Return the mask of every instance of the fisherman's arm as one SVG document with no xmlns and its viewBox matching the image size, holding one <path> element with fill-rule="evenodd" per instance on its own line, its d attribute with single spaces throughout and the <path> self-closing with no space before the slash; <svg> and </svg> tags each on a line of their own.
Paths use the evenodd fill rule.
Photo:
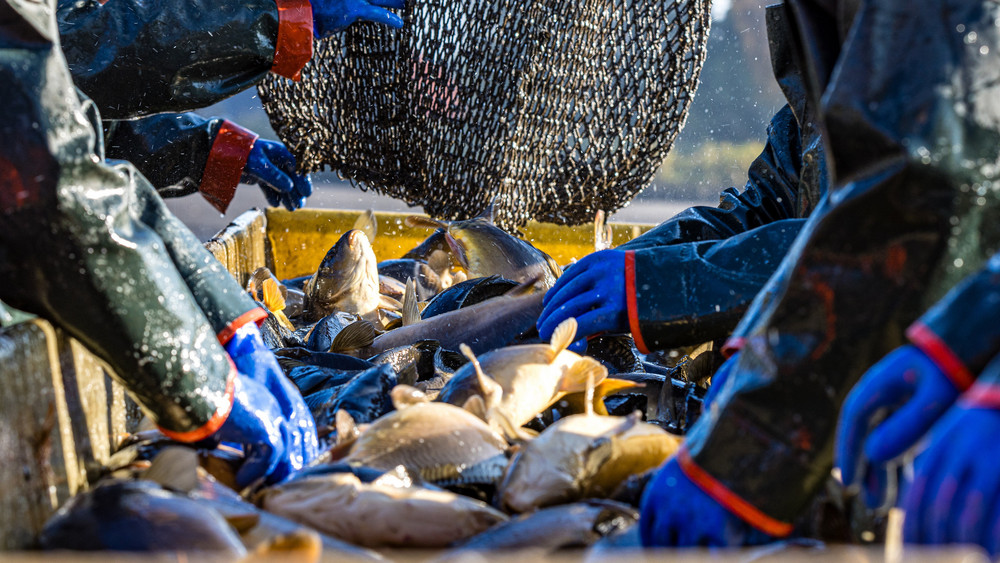
<svg viewBox="0 0 1000 563">
<path fill-rule="evenodd" d="M 619 248 L 591 254 L 570 268 L 546 297 L 546 305 L 538 324 L 543 339 L 568 316 L 578 317 L 580 334 L 589 335 L 601 331 L 631 331 L 638 348 L 643 352 L 725 338 L 735 326 L 746 307 L 777 267 L 805 220 L 797 218 L 801 142 L 798 124 L 788 105 L 771 120 L 766 147 L 750 167 L 745 191 L 726 190 L 719 208 L 698 207 L 689 209 Z"/>
<path fill-rule="evenodd" d="M 226 212 L 240 181 L 259 184 L 271 206 L 284 204 L 290 210 L 300 207 L 313 190 L 309 176 L 296 173 L 294 158 L 282 144 L 272 141 L 260 140 L 256 134 L 232 122 L 219 118 L 205 118 L 191 112 L 180 114 L 161 114 L 133 120 L 110 120 L 104 122 L 106 152 L 107 158 L 132 162 L 151 182 L 163 197 L 176 197 L 198 192 L 222 213 Z"/>
<path fill-rule="evenodd" d="M 722 505 L 752 525 L 777 537 L 790 534 L 792 523 L 830 476 L 838 415 L 849 390 L 877 360 L 902 341 L 905 330 L 926 307 L 942 295 L 949 279 L 973 271 L 997 250 L 996 232 L 985 219 L 996 212 L 996 194 L 981 196 L 967 186 L 997 183 L 996 167 L 967 164 L 995 161 L 996 120 L 995 85 L 974 78 L 997 64 L 996 10 L 970 11 L 956 9 L 960 2 L 944 2 L 944 10 L 906 10 L 902 1 L 864 4 L 852 27 L 824 96 L 824 123 L 830 142 L 829 158 L 839 178 L 820 213 L 813 213 L 779 273 L 769 283 L 780 281 L 746 330 L 739 360 L 714 408 L 699 420 L 678 457 L 685 474 Z M 943 33 L 922 33 L 960 25 L 977 35 L 979 43 L 970 45 Z M 971 142 L 939 144 L 944 130 L 954 138 Z M 883 53 L 905 54 L 886 66 Z M 785 9 L 802 8 L 798 3 L 784 3 Z M 947 25 L 940 26 L 941 13 L 948 15 Z"/>
<path fill-rule="evenodd" d="M 313 39 L 326 37 L 360 18 L 402 27 L 402 19 L 377 5 L 402 8 L 402 0 L 383 0 L 372 5 L 363 0 L 223 0 L 207 3 L 202 0 L 116 0 L 102 5 L 98 0 L 61 0 L 58 9 L 60 31 L 71 71 L 78 86 L 97 103 L 103 118 L 121 119 L 156 113 L 184 111 L 210 105 L 258 83 L 269 71 L 295 80 L 313 52 Z"/>
<path fill-rule="evenodd" d="M 236 369 L 217 339 L 183 280 L 178 276 L 159 237 L 130 212 L 133 182 L 145 181 L 137 173 L 121 174 L 105 165 L 96 153 L 97 135 L 83 110 L 55 40 L 55 23 L 44 4 L 23 3 L 17 8 L 38 17 L 24 20 L 8 3 L 0 6 L 5 11 L 4 28 L 17 33 L 0 34 L 0 99 L 0 134 L 17 142 L 0 143 L 0 214 L 0 290 L 3 300 L 18 308 L 40 314 L 73 335 L 111 366 L 114 376 L 124 384 L 152 421 L 173 436 L 192 441 L 210 435 L 223 424 L 231 408 Z"/>
</svg>

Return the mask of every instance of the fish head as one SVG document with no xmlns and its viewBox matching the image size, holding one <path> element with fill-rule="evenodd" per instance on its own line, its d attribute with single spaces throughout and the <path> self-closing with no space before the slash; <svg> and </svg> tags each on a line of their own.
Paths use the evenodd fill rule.
<svg viewBox="0 0 1000 563">
<path fill-rule="evenodd" d="M 308 282 L 306 287 L 313 319 L 317 319 L 330 313 L 342 301 L 346 301 L 350 304 L 343 309 L 350 313 L 368 314 L 378 306 L 379 286 L 377 260 L 367 236 L 361 230 L 353 229 L 344 234 L 326 254 L 313 278 Z M 359 308 L 365 310 L 353 310 Z"/>
</svg>

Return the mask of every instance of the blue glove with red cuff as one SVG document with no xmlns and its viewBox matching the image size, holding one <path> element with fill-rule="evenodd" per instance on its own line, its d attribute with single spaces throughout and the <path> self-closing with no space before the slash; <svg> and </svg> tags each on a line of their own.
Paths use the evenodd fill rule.
<svg viewBox="0 0 1000 563">
<path fill-rule="evenodd" d="M 567 318 L 575 317 L 578 325 L 577 337 L 587 337 L 603 332 L 629 332 L 629 326 L 625 284 L 625 251 L 609 249 L 589 254 L 567 269 L 545 296 L 543 302 L 544 308 L 537 323 L 540 339 L 548 340 L 558 325 Z M 568 348 L 578 353 L 585 348 L 586 340 L 582 338 Z"/>
<path fill-rule="evenodd" d="M 238 485 L 245 487 L 261 478 L 270 483 L 278 481 L 307 464 L 318 455 L 317 434 L 314 421 L 297 388 L 285 377 L 273 354 L 266 346 L 256 325 L 248 323 L 238 329 L 226 347 L 239 373 L 236 384 L 234 405 L 227 419 L 215 435 L 218 440 L 243 445 L 245 459 L 236 476 Z"/>
<path fill-rule="evenodd" d="M 994 557 L 1000 554 L 1000 470 L 1000 413 L 997 389 L 993 388 L 991 404 L 967 400 L 981 392 L 976 384 L 932 428 L 929 447 L 916 458 L 913 484 L 904 491 L 902 506 L 905 510 L 904 540 L 910 543 L 929 544 L 962 543 L 980 545 Z"/>
<path fill-rule="evenodd" d="M 290 212 L 305 205 L 306 198 L 312 194 L 313 188 L 309 175 L 301 175 L 296 172 L 296 162 L 294 157 L 282 143 L 258 138 L 253 144 L 243 171 L 241 181 L 245 183 L 259 185 L 269 205 L 276 207 L 283 204 Z"/>
<path fill-rule="evenodd" d="M 377 23 L 381 23 L 397 29 L 402 28 L 403 24 L 403 18 L 387 9 L 404 9 L 406 0 L 312 0 L 313 22 L 313 28 L 315 39 L 324 39 L 347 28 L 351 24 L 359 20 L 371 21 Z"/>
<path fill-rule="evenodd" d="M 772 537 L 755 529 L 714 500 L 684 474 L 676 458 L 667 461 L 647 486 L 641 499 L 640 533 L 643 545 L 649 547 L 716 547 L 757 545 L 773 541 Z"/>
<path fill-rule="evenodd" d="M 850 393 L 841 411 L 835 454 L 844 485 L 853 485 L 857 479 L 863 480 L 866 501 L 872 508 L 884 503 L 887 469 L 886 464 L 913 446 L 957 399 L 959 391 L 938 365 L 916 346 L 906 345 L 893 351 L 867 371 Z M 889 414 L 888 418 L 875 424 L 883 414 Z"/>
</svg>

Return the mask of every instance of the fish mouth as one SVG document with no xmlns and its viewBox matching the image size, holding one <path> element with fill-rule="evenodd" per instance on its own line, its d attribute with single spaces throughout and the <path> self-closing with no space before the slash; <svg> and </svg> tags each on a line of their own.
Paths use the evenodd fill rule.
<svg viewBox="0 0 1000 563">
<path fill-rule="evenodd" d="M 445 239 L 453 253 L 456 257 L 460 265 L 468 271 L 469 266 L 467 252 L 464 244 L 453 236 L 450 232 L 445 232 Z"/>
</svg>

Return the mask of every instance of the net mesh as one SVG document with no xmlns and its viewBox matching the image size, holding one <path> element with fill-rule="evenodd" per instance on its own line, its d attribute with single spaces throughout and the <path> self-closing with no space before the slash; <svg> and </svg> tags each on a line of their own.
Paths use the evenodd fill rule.
<svg viewBox="0 0 1000 563">
<path fill-rule="evenodd" d="M 592 220 L 597 209 L 612 212 L 629 202 L 650 181 L 683 125 L 704 58 L 712 0 L 413 0 L 403 14 L 406 25 L 399 31 L 371 23 L 356 23 L 343 33 L 318 43 L 299 83 L 273 76 L 262 82 L 259 92 L 274 129 L 299 160 L 301 171 L 316 172 L 328 166 L 357 185 L 424 207 L 430 215 L 453 220 L 475 216 L 493 201 L 495 221 L 508 229 L 532 219 L 572 225 Z"/>
</svg>

